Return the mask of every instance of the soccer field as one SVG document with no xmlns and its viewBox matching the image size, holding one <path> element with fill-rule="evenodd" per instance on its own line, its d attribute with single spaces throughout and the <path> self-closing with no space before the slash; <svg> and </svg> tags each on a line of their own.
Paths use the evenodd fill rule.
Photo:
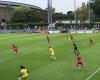
<svg viewBox="0 0 100 80">
<path fill-rule="evenodd" d="M 76 67 L 76 57 L 73 53 L 72 55 L 73 49 L 72 45 L 66 36 L 66 34 L 50 34 L 52 46 L 54 48 L 57 59 L 56 61 L 52 61 L 50 57 L 50 53 L 48 47 L 46 36 L 45 36 L 41 34 L 0 34 L 0 80 L 16 80 L 20 73 L 20 67 L 18 66 L 22 65 L 26 67 L 29 71 L 29 76 L 27 80 L 85 80 L 90 76 L 97 70 L 100 68 L 100 34 L 75 34 L 73 35 L 76 41 L 78 48 L 79 52 L 80 52 L 85 64 L 87 68 L 87 71 L 82 70 L 78 70 Z M 11 47 L 14 42 L 18 47 L 20 55 L 13 55 L 13 53 Z M 89 80 L 100 80 L 100 71 L 98 71 L 95 75 L 90 78 Z M 95 45 L 94 45 L 91 47 L 89 47 L 89 37 L 91 37 L 94 41 Z"/>
</svg>

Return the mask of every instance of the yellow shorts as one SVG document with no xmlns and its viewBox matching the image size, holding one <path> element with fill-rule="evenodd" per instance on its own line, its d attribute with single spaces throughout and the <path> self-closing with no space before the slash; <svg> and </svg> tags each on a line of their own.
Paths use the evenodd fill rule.
<svg viewBox="0 0 100 80">
<path fill-rule="evenodd" d="M 56 54 L 52 53 L 51 52 L 51 56 L 54 56 Z"/>
<path fill-rule="evenodd" d="M 22 79 L 27 79 L 28 76 L 21 76 Z"/>
</svg>

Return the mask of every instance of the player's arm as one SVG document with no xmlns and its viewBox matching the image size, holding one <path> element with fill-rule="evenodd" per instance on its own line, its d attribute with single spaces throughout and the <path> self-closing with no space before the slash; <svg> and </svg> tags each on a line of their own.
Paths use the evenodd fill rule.
<svg viewBox="0 0 100 80">
<path fill-rule="evenodd" d="M 23 72 L 22 69 L 19 77 L 21 77 L 23 74 Z"/>
<path fill-rule="evenodd" d="M 22 75 L 22 73 L 21 73 L 19 77 L 23 76 Z"/>
<path fill-rule="evenodd" d="M 27 72 L 28 73 L 29 73 L 28 69 Z"/>
</svg>

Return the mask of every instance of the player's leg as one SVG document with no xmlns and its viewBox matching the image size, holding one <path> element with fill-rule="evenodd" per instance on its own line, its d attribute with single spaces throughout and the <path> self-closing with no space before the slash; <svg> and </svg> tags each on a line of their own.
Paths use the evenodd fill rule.
<svg viewBox="0 0 100 80">
<path fill-rule="evenodd" d="M 51 47 L 51 45 L 52 44 L 48 43 L 48 46 Z"/>
<path fill-rule="evenodd" d="M 16 51 L 17 55 L 18 53 L 18 48 Z"/>
<path fill-rule="evenodd" d="M 86 71 L 86 68 L 84 64 L 82 62 L 81 64 L 82 68 L 84 68 Z"/>
<path fill-rule="evenodd" d="M 55 55 L 51 55 L 51 59 L 53 60 L 57 60 L 56 59 Z"/>
<path fill-rule="evenodd" d="M 18 80 L 22 80 L 20 76 L 19 78 L 16 79 Z"/>
<path fill-rule="evenodd" d="M 93 41 L 92 40 L 92 45 L 94 45 Z"/>
<path fill-rule="evenodd" d="M 77 61 L 77 65 L 76 63 L 77 66 L 77 69 L 80 69 L 80 65 Z"/>
<path fill-rule="evenodd" d="M 93 41 L 90 41 L 90 48 L 93 44 L 94 45 Z"/>
<path fill-rule="evenodd" d="M 53 61 L 53 56 L 51 54 L 51 58 Z"/>
<path fill-rule="evenodd" d="M 18 51 L 16 50 L 14 50 L 14 54 L 17 55 L 18 53 Z"/>
<path fill-rule="evenodd" d="M 54 54 L 53 56 L 53 60 L 56 60 L 56 56 Z"/>
<path fill-rule="evenodd" d="M 77 65 L 77 69 L 80 69 L 80 65 L 78 63 Z"/>
<path fill-rule="evenodd" d="M 16 55 L 16 51 L 14 50 L 13 49 L 13 54 Z"/>
<path fill-rule="evenodd" d="M 79 55 L 80 54 L 78 50 L 76 50 L 76 55 Z"/>
<path fill-rule="evenodd" d="M 73 52 L 75 55 L 77 54 L 75 49 Z"/>
<path fill-rule="evenodd" d="M 26 80 L 27 79 L 26 75 L 25 77 L 21 77 L 22 80 Z"/>
</svg>

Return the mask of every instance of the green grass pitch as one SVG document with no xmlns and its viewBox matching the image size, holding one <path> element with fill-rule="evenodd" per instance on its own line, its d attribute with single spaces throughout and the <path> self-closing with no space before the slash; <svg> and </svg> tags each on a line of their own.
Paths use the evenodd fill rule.
<svg viewBox="0 0 100 80">
<path fill-rule="evenodd" d="M 73 50 L 72 44 L 69 42 L 65 35 L 66 34 L 50 34 L 52 46 L 54 48 L 57 59 L 56 61 L 52 61 L 50 58 L 50 53 L 48 47 L 47 40 L 45 36 L 41 34 L 0 34 L 0 80 L 16 80 L 20 73 L 20 67 L 18 66 L 22 65 L 26 67 L 29 71 L 29 76 L 27 80 L 85 80 L 99 68 L 100 68 L 100 34 L 73 34 L 74 37 L 76 41 L 77 45 L 85 64 L 87 67 L 87 71 L 81 70 L 77 70 L 76 65 L 76 58 L 74 54 L 72 54 Z M 11 47 L 11 45 L 14 43 L 18 46 L 20 54 L 18 55 L 13 55 L 13 53 Z M 100 80 L 100 71 L 94 75 L 90 80 Z M 91 47 L 89 47 L 89 42 L 88 44 L 89 38 L 91 36 L 95 43 L 95 45 Z"/>
</svg>

